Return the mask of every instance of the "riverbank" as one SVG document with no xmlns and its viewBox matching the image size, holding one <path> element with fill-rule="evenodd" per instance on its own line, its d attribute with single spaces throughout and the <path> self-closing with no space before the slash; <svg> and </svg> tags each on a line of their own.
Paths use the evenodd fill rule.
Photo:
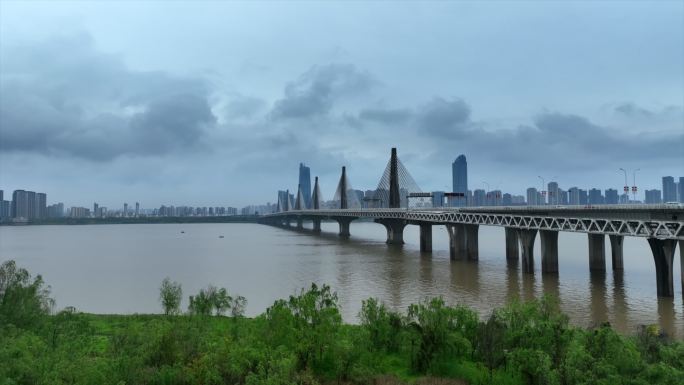
<svg viewBox="0 0 684 385">
<path fill-rule="evenodd" d="M 655 326 L 642 326 L 636 335 L 622 337 L 607 323 L 591 329 L 572 327 L 552 297 L 521 303 L 513 302 L 482 319 L 467 306 L 449 306 L 440 298 L 429 299 L 410 305 L 405 313 L 393 312 L 374 298 L 362 302 L 358 326 L 342 323 L 337 295 L 330 287 L 313 285 L 286 299 L 277 300 L 261 315 L 250 319 L 242 316 L 246 302 L 242 297 L 231 298 L 224 289 L 209 287 L 190 297 L 188 311 L 182 315 L 179 307 L 182 291 L 179 284 L 165 279 L 160 289 L 161 306 L 168 315 L 98 315 L 79 313 L 76 309 L 68 308 L 53 315 L 46 314 L 50 305 L 49 289 L 38 276 L 32 280 L 29 274 L 9 261 L 3 264 L 0 279 L 0 384 L 372 384 L 680 384 L 684 382 L 684 343 L 671 340 Z"/>
<path fill-rule="evenodd" d="M 42 225 L 82 225 L 105 224 L 146 224 L 187 223 L 257 223 L 259 216 L 253 215 L 237 215 L 233 216 L 217 216 L 195 217 L 184 216 L 180 217 L 117 217 L 95 218 L 69 218 L 71 217 L 36 220 L 9 222 L 0 222 L 0 225 L 9 226 Z"/>
</svg>

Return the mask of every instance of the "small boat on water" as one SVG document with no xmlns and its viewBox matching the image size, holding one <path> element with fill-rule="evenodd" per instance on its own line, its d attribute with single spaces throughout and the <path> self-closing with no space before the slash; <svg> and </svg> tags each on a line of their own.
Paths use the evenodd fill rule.
<svg viewBox="0 0 684 385">
<path fill-rule="evenodd" d="M 181 231 L 181 233 L 186 233 L 183 231 Z"/>
<path fill-rule="evenodd" d="M 224 236 L 222 235 L 220 235 L 219 238 L 224 238 Z"/>
</svg>

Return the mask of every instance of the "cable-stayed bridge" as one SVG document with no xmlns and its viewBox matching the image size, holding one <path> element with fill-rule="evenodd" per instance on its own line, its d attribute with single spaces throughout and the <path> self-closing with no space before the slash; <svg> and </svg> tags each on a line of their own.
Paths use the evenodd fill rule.
<svg viewBox="0 0 684 385">
<path fill-rule="evenodd" d="M 515 260 L 521 259 L 523 273 L 534 273 L 534 244 L 538 233 L 541 243 L 541 269 L 544 274 L 558 274 L 558 235 L 560 231 L 588 233 L 588 262 L 591 271 L 606 271 L 605 240 L 607 234 L 611 245 L 612 269 L 623 270 L 623 240 L 625 236 L 641 237 L 648 241 L 655 264 L 657 292 L 659 296 L 672 297 L 674 293 L 673 280 L 673 265 L 676 248 L 679 243 L 682 269 L 682 289 L 684 293 L 684 207 L 663 205 L 608 205 L 584 207 L 535 206 L 515 206 L 443 208 L 410 208 L 407 201 L 412 196 L 422 196 L 420 189 L 399 159 L 393 147 L 390 159 L 372 199 L 377 208 L 363 208 L 350 186 L 344 166 L 334 199 L 335 209 L 323 209 L 317 176 L 311 199 L 312 207 L 306 209 L 300 188 L 294 203 L 279 202 L 279 212 L 262 216 L 259 223 L 303 230 L 303 221 L 312 221 L 314 234 L 321 232 L 321 220 L 336 221 L 339 225 L 339 237 L 350 237 L 350 223 L 356 219 L 369 218 L 386 227 L 388 244 L 403 244 L 403 231 L 406 225 L 420 226 L 420 247 L 423 252 L 432 252 L 432 225 L 445 225 L 450 239 L 450 255 L 452 259 L 478 260 L 478 230 L 480 225 L 505 227 L 506 259 Z"/>
</svg>

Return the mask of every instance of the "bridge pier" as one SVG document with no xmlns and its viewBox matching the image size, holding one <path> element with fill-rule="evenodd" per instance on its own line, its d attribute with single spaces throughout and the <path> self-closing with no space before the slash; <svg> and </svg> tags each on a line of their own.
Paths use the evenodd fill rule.
<svg viewBox="0 0 684 385">
<path fill-rule="evenodd" d="M 505 230 L 506 257 L 507 260 L 519 260 L 519 253 L 518 238 L 517 233 L 515 228 L 506 227 Z"/>
<path fill-rule="evenodd" d="M 667 239 L 662 240 L 655 238 L 648 238 L 648 241 L 653 254 L 656 270 L 656 279 L 657 293 L 659 297 L 674 297 L 673 280 L 673 265 L 674 255 L 677 243 L 677 240 Z"/>
<path fill-rule="evenodd" d="M 679 242 L 680 256 L 680 260 L 681 278 L 682 290 L 682 294 L 684 294 L 684 240 L 680 240 Z"/>
<path fill-rule="evenodd" d="M 420 224 L 420 252 L 432 252 L 432 224 Z"/>
<path fill-rule="evenodd" d="M 333 218 L 338 222 L 339 226 L 339 231 L 338 235 L 343 238 L 349 238 L 350 236 L 350 223 L 352 222 L 353 218 L 347 217 L 336 217 L 338 218 Z"/>
<path fill-rule="evenodd" d="M 522 252 L 522 269 L 523 273 L 534 273 L 534 244 L 537 232 L 537 229 L 518 229 L 517 231 L 520 248 Z"/>
<path fill-rule="evenodd" d="M 322 232 L 321 231 L 321 219 L 314 218 L 312 221 L 313 227 L 313 232 L 318 233 Z"/>
<path fill-rule="evenodd" d="M 302 230 L 304 228 L 303 225 L 303 220 L 301 216 L 298 216 L 296 220 L 297 226 L 296 224 L 297 229 Z"/>
<path fill-rule="evenodd" d="M 558 273 L 558 231 L 540 230 L 541 247 L 542 261 L 541 265 L 542 273 Z"/>
<path fill-rule="evenodd" d="M 478 235 L 479 225 L 464 225 L 465 229 L 466 240 L 466 244 L 467 256 L 468 260 L 479 260 L 479 252 Z"/>
<path fill-rule="evenodd" d="M 375 222 L 384 225 L 387 231 L 387 237 L 386 244 L 397 244 L 402 245 L 404 244 L 403 237 L 403 231 L 406 225 L 406 221 L 399 219 L 376 219 Z"/>
<path fill-rule="evenodd" d="M 620 235 L 609 235 L 609 238 L 611 246 L 611 250 L 612 270 L 623 270 L 623 243 L 624 237 Z"/>
<path fill-rule="evenodd" d="M 464 225 L 460 224 L 446 224 L 447 231 L 449 234 L 450 241 L 449 245 L 450 251 L 450 260 L 461 260 L 465 258 L 466 254 L 466 238 Z"/>
<path fill-rule="evenodd" d="M 588 233 L 589 259 L 590 271 L 606 271 L 605 254 L 605 234 L 598 234 Z"/>
</svg>

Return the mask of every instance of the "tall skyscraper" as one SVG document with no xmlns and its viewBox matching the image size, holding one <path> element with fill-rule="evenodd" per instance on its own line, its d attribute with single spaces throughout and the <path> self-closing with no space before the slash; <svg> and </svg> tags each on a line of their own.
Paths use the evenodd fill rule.
<svg viewBox="0 0 684 385">
<path fill-rule="evenodd" d="M 312 193 L 311 189 L 311 185 L 310 168 L 306 166 L 302 163 L 300 163 L 299 168 L 299 183 L 303 197 L 304 203 L 306 207 L 304 208 L 312 208 L 311 201 Z"/>
<path fill-rule="evenodd" d="M 129 216 L 128 215 L 128 204 L 126 203 L 124 203 L 123 214 L 122 216 L 125 217 Z"/>
<path fill-rule="evenodd" d="M 135 216 L 136 218 L 139 217 L 139 212 L 140 206 L 139 202 L 136 202 L 135 207 Z"/>
<path fill-rule="evenodd" d="M 458 193 L 462 193 L 464 198 L 456 197 L 453 201 L 455 206 L 465 206 L 467 203 L 465 198 L 467 194 L 468 190 L 467 161 L 465 155 L 461 154 L 455 160 L 452 164 L 452 192 Z"/>
<path fill-rule="evenodd" d="M 662 178 L 662 194 L 663 194 L 662 198 L 664 203 L 671 202 L 677 202 L 677 196 L 676 185 L 672 176 L 666 176 Z"/>
</svg>

